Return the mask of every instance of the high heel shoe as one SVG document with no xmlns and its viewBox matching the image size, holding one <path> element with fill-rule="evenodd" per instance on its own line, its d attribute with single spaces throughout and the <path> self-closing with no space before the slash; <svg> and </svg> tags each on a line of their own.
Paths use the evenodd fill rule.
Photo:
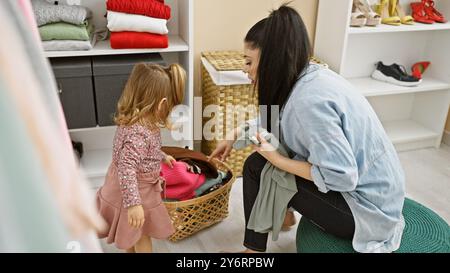
<svg viewBox="0 0 450 273">
<path fill-rule="evenodd" d="M 439 23 L 446 23 L 447 21 L 443 15 L 438 11 L 435 8 L 435 4 L 433 0 L 422 0 L 423 3 L 424 1 L 424 5 L 425 13 L 428 15 L 429 19 Z"/>
<path fill-rule="evenodd" d="M 400 3 L 399 0 L 390 0 L 389 6 L 390 16 L 397 16 L 401 19 L 401 23 L 407 25 L 413 25 L 414 23 L 414 19 L 411 15 L 407 15 L 403 9 L 403 8 Z"/>
<path fill-rule="evenodd" d="M 353 0 L 354 5 L 362 12 L 363 12 L 367 20 L 366 25 L 367 26 L 376 26 L 381 24 L 381 16 L 372 10 L 371 6 L 370 5 L 367 1 L 368 0 Z"/>
<path fill-rule="evenodd" d="M 416 77 L 418 79 L 422 79 L 423 74 L 427 69 L 431 63 L 429 62 L 418 62 L 412 66 L 412 76 Z"/>
<path fill-rule="evenodd" d="M 367 19 L 365 15 L 361 12 L 355 3 L 355 1 L 354 0 L 352 7 L 352 12 L 351 16 L 350 25 L 352 27 L 361 27 L 367 24 Z"/>
<path fill-rule="evenodd" d="M 390 16 L 389 9 L 389 0 L 380 0 L 380 3 L 377 5 L 375 5 L 375 9 L 377 13 L 381 15 L 383 25 L 384 24 L 398 26 L 402 25 L 401 24 L 401 20 L 400 17 L 396 16 Z"/>
<path fill-rule="evenodd" d="M 425 24 L 433 24 L 434 22 L 434 20 L 430 19 L 426 12 L 425 11 L 425 2 L 423 1 L 421 2 L 414 2 L 410 4 L 412 11 L 413 11 L 412 16 L 416 23 L 417 22 Z"/>
</svg>

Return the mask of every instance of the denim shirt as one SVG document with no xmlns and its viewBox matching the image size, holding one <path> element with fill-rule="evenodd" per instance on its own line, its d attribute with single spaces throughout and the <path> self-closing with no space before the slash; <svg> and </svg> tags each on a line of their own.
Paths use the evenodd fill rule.
<svg viewBox="0 0 450 273">
<path fill-rule="evenodd" d="M 355 231 L 352 243 L 354 249 L 359 252 L 392 252 L 399 248 L 405 223 L 402 215 L 402 211 L 405 194 L 405 180 L 403 171 L 395 149 L 385 132 L 380 121 L 369 103 L 348 81 L 332 71 L 318 65 L 311 64 L 293 88 L 291 95 L 283 110 L 280 124 L 283 143 L 290 149 L 296 160 L 307 161 L 312 164 L 311 175 L 315 184 L 321 192 L 333 191 L 341 192 L 352 212 L 355 222 Z"/>
</svg>

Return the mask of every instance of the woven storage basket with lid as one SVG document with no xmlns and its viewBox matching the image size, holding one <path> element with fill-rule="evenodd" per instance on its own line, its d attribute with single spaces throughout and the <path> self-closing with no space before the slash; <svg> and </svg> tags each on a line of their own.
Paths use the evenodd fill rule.
<svg viewBox="0 0 450 273">
<path fill-rule="evenodd" d="M 245 109 L 249 109 L 249 106 L 257 107 L 257 93 L 247 76 L 242 70 L 245 64 L 244 53 L 237 51 L 212 51 L 202 53 L 202 67 L 201 65 L 202 76 L 203 110 L 210 105 L 218 105 L 218 116 L 214 118 L 222 119 L 215 128 L 220 133 L 224 135 L 229 131 L 240 125 L 238 121 L 253 119 L 257 116 L 257 112 L 239 112 L 234 118 L 227 118 L 226 113 L 226 105 L 241 106 Z M 236 176 L 241 176 L 244 163 L 246 159 L 252 152 L 251 146 L 240 150 L 233 150 L 226 162 L 231 168 Z M 219 141 L 215 140 L 202 140 L 202 152 L 209 155 L 216 147 Z M 328 67 L 328 65 L 315 57 L 311 57 L 311 62 Z M 203 118 L 203 127 L 208 122 L 212 118 Z"/>
<path fill-rule="evenodd" d="M 257 112 L 241 112 L 232 118 L 227 118 L 226 113 L 226 105 L 241 106 L 245 109 L 250 106 L 257 107 L 257 102 L 256 91 L 250 81 L 242 70 L 244 66 L 244 55 L 238 51 L 215 51 L 213 52 L 202 52 L 202 80 L 203 102 L 203 109 L 210 105 L 216 105 L 218 108 L 218 115 L 216 118 L 222 119 L 214 129 L 224 136 L 229 131 L 236 127 L 239 120 L 247 120 L 256 118 Z M 226 162 L 231 168 L 236 176 L 241 176 L 242 172 L 242 167 L 246 159 L 252 152 L 251 146 L 244 149 L 232 151 Z M 206 154 L 210 154 L 216 147 L 219 141 L 215 140 L 204 140 L 202 143 L 202 151 Z M 203 126 L 211 119 L 209 118 L 203 118 Z"/>
</svg>

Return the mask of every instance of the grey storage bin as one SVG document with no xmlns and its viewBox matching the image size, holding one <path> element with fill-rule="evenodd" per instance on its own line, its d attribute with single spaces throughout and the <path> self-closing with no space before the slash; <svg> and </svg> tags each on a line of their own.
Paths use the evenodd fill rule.
<svg viewBox="0 0 450 273">
<path fill-rule="evenodd" d="M 97 126 L 92 77 L 92 72 L 91 59 L 88 57 L 67 57 L 63 58 L 55 58 L 49 59 L 56 79 L 60 98 L 64 112 L 68 128 L 70 129 L 94 127 Z"/>
<path fill-rule="evenodd" d="M 116 111 L 117 103 L 120 97 L 131 72 L 135 64 L 142 62 L 147 63 L 154 63 L 165 66 L 166 65 L 160 54 L 156 53 L 150 54 L 140 54 L 105 56 L 96 56 L 92 59 L 95 91 L 95 95 L 97 110 L 98 124 L 101 126 L 108 126 L 113 125 L 113 118 Z"/>
</svg>

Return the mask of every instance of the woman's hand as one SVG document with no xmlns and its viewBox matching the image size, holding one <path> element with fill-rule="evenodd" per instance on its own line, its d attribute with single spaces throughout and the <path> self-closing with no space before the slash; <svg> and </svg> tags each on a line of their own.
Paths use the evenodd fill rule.
<svg viewBox="0 0 450 273">
<path fill-rule="evenodd" d="M 219 143 L 216 148 L 211 154 L 209 158 L 210 161 L 213 158 L 218 158 L 222 161 L 225 161 L 231 152 L 233 147 L 234 140 L 224 140 L 220 142 Z"/>
<path fill-rule="evenodd" d="M 259 153 L 270 162 L 277 167 L 277 163 L 284 157 L 276 150 L 276 148 L 268 142 L 264 138 L 259 135 L 261 134 L 257 134 L 256 136 L 258 140 L 261 144 L 259 145 L 252 145 L 253 149 L 257 152 Z"/>
<path fill-rule="evenodd" d="M 138 229 L 142 227 L 144 223 L 145 219 L 144 214 L 144 210 L 141 204 L 136 206 L 133 206 L 128 208 L 128 224 L 133 228 Z"/>
<path fill-rule="evenodd" d="M 171 168 L 173 168 L 173 163 L 171 162 L 176 162 L 175 158 L 173 158 L 173 157 L 169 155 L 165 155 L 165 157 L 163 161 L 163 163 L 168 165 Z"/>
<path fill-rule="evenodd" d="M 259 145 L 253 145 L 253 149 L 260 154 L 265 158 L 273 165 L 278 168 L 289 173 L 302 177 L 308 180 L 312 181 L 311 169 L 312 165 L 308 162 L 291 159 L 282 155 L 276 150 L 274 146 L 267 142 L 264 138 L 257 134 L 257 138 L 261 144 Z"/>
</svg>

